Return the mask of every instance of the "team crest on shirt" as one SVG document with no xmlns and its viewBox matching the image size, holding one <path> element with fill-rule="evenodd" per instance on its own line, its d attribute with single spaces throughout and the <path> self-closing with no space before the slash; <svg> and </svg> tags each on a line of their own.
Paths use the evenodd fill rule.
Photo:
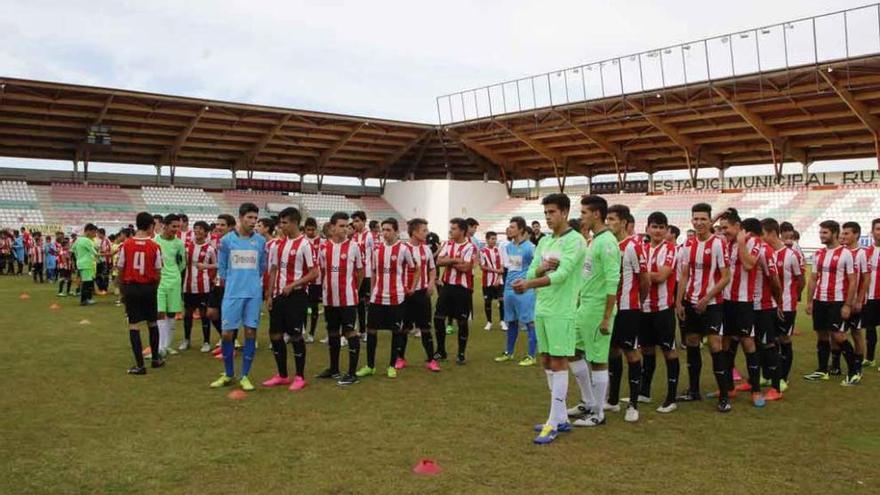
<svg viewBox="0 0 880 495">
<path fill-rule="evenodd" d="M 711 253 L 711 249 L 710 248 L 706 248 L 703 253 L 707 255 Z"/>
<path fill-rule="evenodd" d="M 392 261 L 396 261 L 397 257 L 396 255 L 392 255 L 391 258 Z"/>
<path fill-rule="evenodd" d="M 347 255 L 343 253 L 343 254 L 340 255 L 341 260 L 345 260 L 347 259 Z"/>
<path fill-rule="evenodd" d="M 836 255 L 832 257 L 832 262 L 837 261 L 839 258 L 840 257 Z"/>
</svg>

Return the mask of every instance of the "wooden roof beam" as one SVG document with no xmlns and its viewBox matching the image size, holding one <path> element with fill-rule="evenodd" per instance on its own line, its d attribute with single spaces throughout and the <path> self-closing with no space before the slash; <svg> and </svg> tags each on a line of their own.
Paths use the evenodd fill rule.
<svg viewBox="0 0 880 495">
<path fill-rule="evenodd" d="M 493 150 L 481 144 L 466 137 L 462 136 L 455 131 L 447 128 L 446 133 L 451 137 L 478 154 L 499 168 L 503 176 L 507 177 L 507 172 L 511 170 L 519 174 L 520 170 L 504 157 Z"/>
<path fill-rule="evenodd" d="M 110 94 L 105 101 L 105 102 L 99 113 L 95 119 L 91 124 L 91 126 L 96 126 L 101 124 L 106 116 L 111 106 L 114 99 L 115 94 Z"/>
<path fill-rule="evenodd" d="M 361 122 L 342 136 L 331 146 L 323 151 L 316 160 L 315 165 L 316 173 L 321 176 L 321 170 L 322 170 L 333 156 L 336 153 L 363 127 L 366 125 L 366 122 Z"/>
<path fill-rule="evenodd" d="M 876 136 L 880 135 L 880 118 L 873 116 L 866 105 L 860 101 L 833 76 L 832 68 L 827 68 L 819 69 L 819 74 L 859 120 L 863 123 L 866 128 Z"/>
<path fill-rule="evenodd" d="M 177 137 L 174 142 L 163 154 L 159 161 L 159 165 L 175 165 L 177 155 L 196 126 L 204 114 L 209 108 L 208 106 L 202 106 L 194 116 L 193 116 L 188 124 Z"/>
<path fill-rule="evenodd" d="M 428 141 L 428 138 L 433 131 L 433 129 L 428 129 L 414 139 L 409 142 L 403 147 L 393 153 L 379 164 L 365 172 L 369 175 L 378 174 L 383 175 L 407 153 L 420 142 L 424 141 Z"/>
<path fill-rule="evenodd" d="M 630 99 L 625 100 L 629 106 L 638 113 L 649 123 L 673 142 L 680 147 L 689 155 L 700 158 L 704 162 L 715 167 L 723 168 L 723 161 L 719 155 L 714 153 L 699 145 L 689 137 L 681 133 L 674 127 L 664 122 L 658 116 L 648 113 L 641 105 Z"/>
<path fill-rule="evenodd" d="M 233 166 L 233 170 L 239 170 L 249 165 L 253 164 L 259 154 L 280 131 L 285 126 L 292 116 L 291 114 L 284 114 L 278 121 L 251 149 L 244 153 L 238 158 Z"/>
<path fill-rule="evenodd" d="M 423 140 L 422 144 L 419 149 L 414 160 L 410 164 L 405 173 L 403 178 L 407 179 L 413 175 L 416 169 L 421 163 L 426 151 L 430 144 L 431 140 L 430 135 Z"/>
<path fill-rule="evenodd" d="M 549 148 L 548 146 L 528 136 L 515 128 L 495 119 L 494 123 L 500 128 L 505 130 L 510 134 L 525 144 L 530 148 L 552 162 L 558 163 L 561 167 L 567 160 L 562 154 Z"/>
</svg>

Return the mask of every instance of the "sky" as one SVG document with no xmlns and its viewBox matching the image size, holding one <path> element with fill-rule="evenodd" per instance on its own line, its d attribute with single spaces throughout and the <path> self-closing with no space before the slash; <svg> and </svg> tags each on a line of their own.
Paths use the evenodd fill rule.
<svg viewBox="0 0 880 495">
<path fill-rule="evenodd" d="M 102 86 L 357 115 L 437 123 L 436 97 L 451 92 L 730 32 L 866 4 L 866 0 L 821 0 L 655 1 L 499 1 L 495 0 L 427 2 L 415 1 L 164 1 L 0 0 L 0 75 L 12 77 Z M 0 158 L 0 167 L 69 168 L 71 164 Z M 151 173 L 150 167 L 130 167 L 132 173 Z M 182 170 L 177 173 L 188 176 L 199 172 Z M 90 170 L 101 171 L 103 166 L 94 163 Z"/>
</svg>

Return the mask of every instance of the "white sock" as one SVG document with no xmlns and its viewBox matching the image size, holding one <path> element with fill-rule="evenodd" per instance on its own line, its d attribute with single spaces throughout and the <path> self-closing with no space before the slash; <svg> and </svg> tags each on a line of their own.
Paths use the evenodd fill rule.
<svg viewBox="0 0 880 495">
<path fill-rule="evenodd" d="M 157 321 L 157 325 L 159 330 L 159 350 L 167 348 L 167 339 L 166 324 L 166 320 L 163 318 Z"/>
<path fill-rule="evenodd" d="M 608 370 L 593 370 L 591 374 L 592 378 L 592 387 L 593 395 L 596 405 L 595 413 L 600 419 L 604 418 L 604 408 L 609 381 Z"/>
<path fill-rule="evenodd" d="M 170 347 L 173 343 L 173 335 L 175 328 L 175 324 L 176 322 L 174 318 L 168 318 L 165 320 L 166 324 L 167 340 L 167 345 Z"/>
<path fill-rule="evenodd" d="M 580 390 L 582 403 L 589 409 L 593 409 L 595 406 L 595 400 L 593 396 L 591 385 L 590 370 L 585 359 L 580 360 L 569 363 L 569 368 L 574 376 Z"/>
<path fill-rule="evenodd" d="M 569 380 L 567 370 L 553 372 L 553 382 L 551 394 L 550 424 L 555 426 L 559 424 L 567 422 L 567 407 L 566 402 Z"/>
<path fill-rule="evenodd" d="M 552 392 L 553 382 L 553 371 L 549 369 L 544 369 L 546 376 L 548 385 L 548 389 Z"/>
</svg>

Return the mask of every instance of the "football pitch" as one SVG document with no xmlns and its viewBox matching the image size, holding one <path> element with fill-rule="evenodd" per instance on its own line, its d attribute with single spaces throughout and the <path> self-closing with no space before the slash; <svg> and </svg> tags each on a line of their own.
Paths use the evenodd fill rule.
<svg viewBox="0 0 880 495">
<path fill-rule="evenodd" d="M 35 285 L 26 277 L 0 277 L 0 311 L 3 315 L 0 369 L 8 391 L 0 396 L 0 425 L 2 429 L 0 493 L 273 493 L 337 494 L 610 493 L 878 493 L 880 478 L 877 460 L 880 455 L 880 372 L 867 368 L 862 386 L 842 388 L 838 380 L 808 384 L 800 375 L 815 368 L 815 342 L 806 316 L 800 312 L 790 390 L 783 400 L 757 410 L 740 394 L 728 416 L 715 412 L 713 400 L 680 405 L 679 411 L 665 416 L 654 411 L 665 392 L 665 366 L 659 362 L 654 380 L 654 404 L 643 404 L 638 424 L 625 424 L 622 413 L 609 415 L 607 426 L 564 433 L 551 446 L 533 446 L 533 425 L 546 419 L 549 401 L 546 380 L 540 368 L 491 361 L 503 349 L 505 334 L 497 329 L 487 332 L 479 298 L 465 366 L 442 362 L 443 372 L 434 375 L 421 368 L 423 353 L 419 339 L 409 339 L 409 365 L 395 381 L 378 375 L 348 388 L 310 378 L 327 365 L 327 347 L 319 342 L 308 346 L 307 389 L 299 393 L 260 388 L 238 401 L 226 397 L 233 388 L 213 390 L 207 386 L 221 371 L 221 362 L 195 349 L 169 359 L 167 367 L 137 378 L 124 373 L 132 363 L 123 312 L 110 296 L 98 297 L 98 305 L 81 309 L 76 298 L 56 298 L 57 285 Z M 275 372 L 264 316 L 252 378 L 260 382 Z M 436 476 L 412 475 L 412 467 L 422 458 L 434 459 L 444 471 Z M 389 335 L 381 333 L 376 362 L 381 370 L 388 357 Z M 714 388 L 708 354 L 704 354 L 703 392 Z M 193 344 L 201 345 L 201 331 L 196 321 Z M 568 405 L 579 397 L 572 379 Z M 452 357 L 457 344 L 453 336 L 446 341 Z M 684 356 L 679 388 L 687 382 Z M 175 341 L 182 337 L 182 322 L 177 322 Z M 518 356 L 525 349 L 524 333 L 518 343 Z M 744 372 L 744 357 L 739 353 L 737 363 Z M 325 336 L 321 321 L 317 337 Z"/>
</svg>

